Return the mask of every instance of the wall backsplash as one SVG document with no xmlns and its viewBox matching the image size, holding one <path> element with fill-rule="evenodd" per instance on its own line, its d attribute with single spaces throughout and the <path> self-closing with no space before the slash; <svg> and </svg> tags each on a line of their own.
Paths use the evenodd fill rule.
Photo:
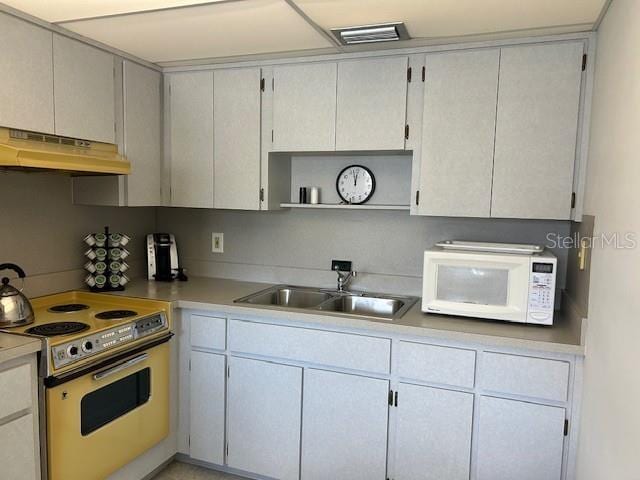
<svg viewBox="0 0 640 480">
<path fill-rule="evenodd" d="M 131 254 L 127 261 L 131 266 L 131 274 L 138 277 L 146 266 L 146 260 L 143 239 L 145 234 L 155 230 L 155 208 L 129 208 L 74 206 L 71 199 L 71 177 L 58 174 L 11 172 L 0 174 L 0 198 L 2 225 L 0 229 L 0 262 L 13 262 L 24 268 L 28 276 L 25 291 L 30 297 L 82 287 L 85 274 L 83 267 L 84 261 L 83 253 L 86 247 L 82 241 L 83 235 L 100 230 L 108 224 L 112 230 L 129 234 L 133 239 L 127 247 Z"/>
<path fill-rule="evenodd" d="M 570 222 L 521 220 L 430 217 L 411 217 L 407 212 L 383 211 L 288 210 L 268 212 L 240 212 L 193 209 L 159 208 L 157 214 L 159 230 L 175 233 L 181 261 L 192 275 L 214 276 L 255 281 L 290 283 L 331 287 L 335 285 L 335 273 L 330 271 L 331 259 L 353 260 L 354 269 L 360 273 L 351 286 L 356 288 L 395 293 L 421 294 L 423 250 L 440 240 L 453 239 L 549 244 L 546 237 L 549 232 L 567 236 L 570 230 Z M 224 232 L 224 254 L 211 253 L 211 232 Z M 559 258 L 559 288 L 564 287 L 567 257 L 567 250 L 554 250 Z"/>
</svg>

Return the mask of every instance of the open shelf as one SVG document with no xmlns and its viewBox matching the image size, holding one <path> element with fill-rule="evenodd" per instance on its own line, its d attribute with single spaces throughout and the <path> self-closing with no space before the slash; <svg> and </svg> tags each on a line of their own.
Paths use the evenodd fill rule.
<svg viewBox="0 0 640 480">
<path fill-rule="evenodd" d="M 387 205 L 365 204 L 311 204 L 289 203 L 281 203 L 279 207 L 284 208 L 323 209 L 334 209 L 357 210 L 398 210 L 409 211 L 410 207 L 409 205 Z"/>
</svg>

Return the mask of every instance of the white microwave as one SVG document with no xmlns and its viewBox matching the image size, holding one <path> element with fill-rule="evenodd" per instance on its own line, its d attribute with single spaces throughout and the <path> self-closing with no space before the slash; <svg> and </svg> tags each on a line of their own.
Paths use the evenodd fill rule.
<svg viewBox="0 0 640 480">
<path fill-rule="evenodd" d="M 485 251 L 450 250 L 439 247 L 435 247 L 424 252 L 424 266 L 422 312 L 482 318 L 532 324 L 552 325 L 553 321 L 557 265 L 557 259 L 552 253 L 545 251 L 537 253 L 500 253 Z"/>
</svg>

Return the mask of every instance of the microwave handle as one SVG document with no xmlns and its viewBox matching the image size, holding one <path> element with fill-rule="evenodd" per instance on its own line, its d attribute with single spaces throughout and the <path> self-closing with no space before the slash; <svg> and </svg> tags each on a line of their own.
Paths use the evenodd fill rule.
<svg viewBox="0 0 640 480">
<path fill-rule="evenodd" d="M 101 371 L 93 375 L 93 379 L 97 381 L 103 379 L 128 368 L 132 366 L 142 362 L 150 357 L 146 352 L 136 357 L 130 359 L 113 367 Z"/>
</svg>

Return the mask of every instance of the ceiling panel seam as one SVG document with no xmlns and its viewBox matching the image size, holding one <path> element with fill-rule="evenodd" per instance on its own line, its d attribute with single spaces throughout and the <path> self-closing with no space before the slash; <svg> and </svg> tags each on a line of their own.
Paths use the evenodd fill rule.
<svg viewBox="0 0 640 480">
<path fill-rule="evenodd" d="M 345 49 L 341 46 L 334 37 L 327 32 L 311 18 L 292 0 L 284 0 L 289 6 L 295 12 L 307 23 L 315 30 L 326 39 L 339 51 L 341 52 Z"/>
</svg>

